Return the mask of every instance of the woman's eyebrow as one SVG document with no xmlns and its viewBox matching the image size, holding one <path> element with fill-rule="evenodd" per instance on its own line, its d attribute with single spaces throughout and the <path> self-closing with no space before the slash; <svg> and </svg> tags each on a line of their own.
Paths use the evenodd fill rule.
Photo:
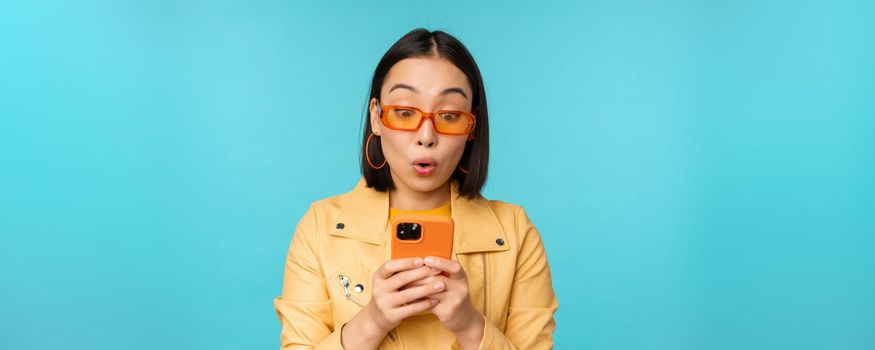
<svg viewBox="0 0 875 350">
<path fill-rule="evenodd" d="M 441 96 L 446 95 L 452 93 L 458 93 L 467 99 L 468 97 L 462 88 L 456 87 L 446 89 L 440 93 Z M 415 88 L 409 85 L 400 83 L 394 85 L 390 88 L 389 93 L 396 89 L 406 89 L 411 91 L 415 93 L 420 93 Z"/>
</svg>

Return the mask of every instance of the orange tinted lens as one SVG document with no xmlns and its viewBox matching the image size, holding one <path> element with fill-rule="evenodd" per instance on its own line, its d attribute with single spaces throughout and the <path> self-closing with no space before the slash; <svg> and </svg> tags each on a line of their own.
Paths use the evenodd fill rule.
<svg viewBox="0 0 875 350">
<path fill-rule="evenodd" d="M 393 108 L 387 112 L 386 119 L 390 127 L 407 130 L 415 130 L 419 124 L 421 117 L 421 113 L 415 109 L 397 108 Z"/>
<path fill-rule="evenodd" d="M 439 111 L 434 117 L 435 127 L 438 132 L 454 134 L 463 134 L 467 132 L 470 124 L 470 120 L 466 115 L 459 112 L 447 111 Z"/>
</svg>

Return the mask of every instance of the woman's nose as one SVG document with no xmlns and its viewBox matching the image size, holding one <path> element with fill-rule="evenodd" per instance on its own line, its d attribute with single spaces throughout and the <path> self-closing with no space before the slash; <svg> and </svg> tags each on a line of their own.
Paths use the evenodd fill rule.
<svg viewBox="0 0 875 350">
<path fill-rule="evenodd" d="M 425 120 L 424 120 L 422 124 L 417 132 L 418 142 L 419 145 L 423 145 L 427 147 L 433 146 L 436 142 L 436 133 L 433 126 L 433 122 L 430 118 Z"/>
</svg>

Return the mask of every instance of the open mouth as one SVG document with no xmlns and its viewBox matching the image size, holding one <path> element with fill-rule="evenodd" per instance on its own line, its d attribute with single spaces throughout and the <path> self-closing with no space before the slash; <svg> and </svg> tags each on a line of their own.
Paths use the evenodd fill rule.
<svg viewBox="0 0 875 350">
<path fill-rule="evenodd" d="M 420 162 L 421 163 L 416 163 L 412 166 L 417 174 L 417 175 L 424 176 L 431 175 L 435 170 L 436 166 L 434 163 L 430 163 Z"/>
</svg>

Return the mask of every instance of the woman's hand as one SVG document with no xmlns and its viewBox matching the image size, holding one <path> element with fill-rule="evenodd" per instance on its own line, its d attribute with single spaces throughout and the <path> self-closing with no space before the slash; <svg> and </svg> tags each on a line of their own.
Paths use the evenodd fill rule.
<svg viewBox="0 0 875 350">
<path fill-rule="evenodd" d="M 436 275 L 417 281 L 407 288 L 413 289 L 433 286 L 434 289 L 442 291 L 432 295 L 428 299 L 435 299 L 440 301 L 431 310 L 449 331 L 455 334 L 463 349 L 477 349 L 482 340 L 484 324 L 484 317 L 471 303 L 469 295 L 467 275 L 461 265 L 457 261 L 445 259 L 438 257 L 426 257 L 424 261 L 426 266 L 432 268 Z M 440 272 L 446 272 L 449 276 L 443 276 Z"/>
<path fill-rule="evenodd" d="M 429 299 L 428 296 L 438 292 L 432 285 L 422 285 L 414 287 L 402 288 L 411 283 L 440 273 L 440 272 L 425 266 L 423 259 L 417 258 L 393 259 L 382 265 L 373 275 L 371 299 L 365 308 L 367 314 L 378 330 L 385 334 L 398 325 L 403 319 L 434 307 L 440 301 L 437 299 Z"/>
<path fill-rule="evenodd" d="M 415 287 L 401 288 L 407 285 L 441 272 L 424 266 L 423 259 L 415 258 L 394 259 L 385 263 L 375 272 L 372 278 L 372 293 L 370 301 L 347 323 L 341 328 L 341 344 L 344 349 L 376 349 L 383 340 L 387 333 L 397 326 L 403 319 L 433 307 L 438 301 L 426 297 L 436 292 L 433 286 L 429 285 Z"/>
</svg>

